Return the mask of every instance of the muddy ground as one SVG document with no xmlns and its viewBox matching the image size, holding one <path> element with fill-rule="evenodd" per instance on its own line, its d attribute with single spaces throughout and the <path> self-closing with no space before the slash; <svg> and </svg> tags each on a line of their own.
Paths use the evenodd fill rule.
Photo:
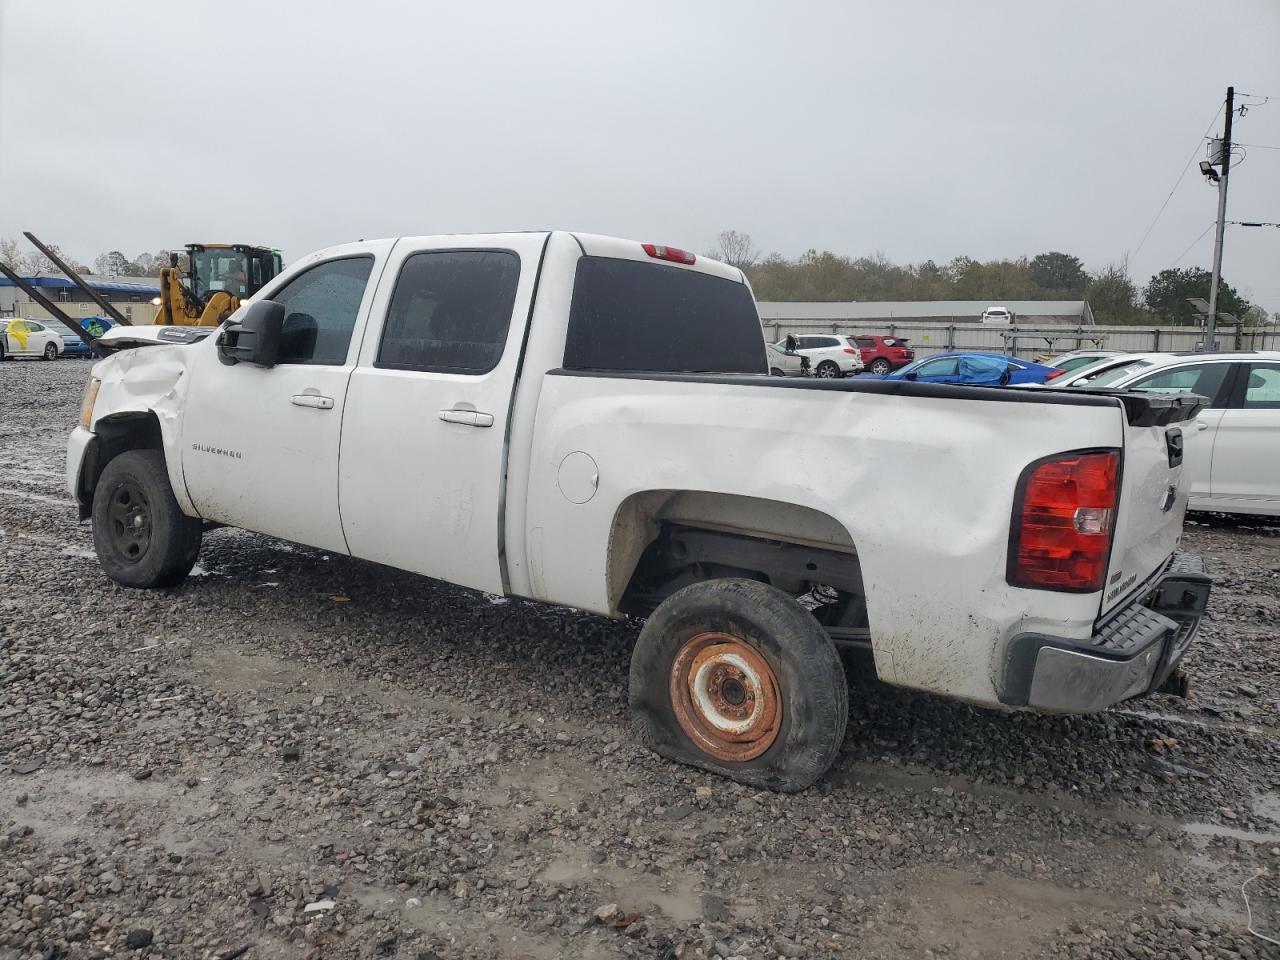
<svg viewBox="0 0 1280 960">
<path fill-rule="evenodd" d="M 127 592 L 103 577 L 63 490 L 64 447 L 88 363 L 0 363 L 0 957 L 492 958 L 741 957 L 1187 958 L 1280 956 L 1246 929 L 1245 880 L 1256 930 L 1280 940 L 1280 528 L 1216 517 L 1187 525 L 1186 546 L 1206 555 L 1217 578 L 1210 618 L 1186 665 L 1197 683 L 1189 702 L 1160 696 L 1087 718 L 1003 715 L 882 686 L 856 661 L 849 736 L 830 776 L 800 796 L 769 795 L 659 760 L 629 736 L 624 687 L 636 626 L 450 587 L 370 564 L 231 530 L 208 534 L 196 574 L 176 590 Z"/>
</svg>

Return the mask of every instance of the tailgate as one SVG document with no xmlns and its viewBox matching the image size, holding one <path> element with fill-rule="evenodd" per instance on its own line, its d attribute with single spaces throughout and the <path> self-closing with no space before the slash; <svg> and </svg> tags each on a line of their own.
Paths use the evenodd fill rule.
<svg viewBox="0 0 1280 960">
<path fill-rule="evenodd" d="M 1160 571 L 1177 548 L 1188 500 L 1187 484 L 1183 479 L 1183 444 L 1197 431 L 1184 429 L 1206 400 L 1191 394 L 1169 395 L 1116 394 L 1125 405 L 1126 418 L 1120 495 L 1112 550 L 1105 583 L 1101 613 L 1107 613 Z"/>
</svg>

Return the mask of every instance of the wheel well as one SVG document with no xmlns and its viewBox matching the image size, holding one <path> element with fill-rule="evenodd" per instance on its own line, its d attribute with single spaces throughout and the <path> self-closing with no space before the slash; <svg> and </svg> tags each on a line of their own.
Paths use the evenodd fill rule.
<svg viewBox="0 0 1280 960">
<path fill-rule="evenodd" d="M 617 511 L 609 545 L 609 600 L 612 608 L 631 615 L 646 616 L 665 598 L 689 583 L 725 577 L 744 577 L 768 583 L 805 600 L 823 625 L 855 632 L 860 639 L 866 635 L 865 593 L 856 547 L 846 528 L 829 515 L 807 507 L 767 499 L 692 491 L 648 491 L 628 498 Z"/>
<path fill-rule="evenodd" d="M 144 449 L 164 450 L 159 420 L 153 412 L 122 413 L 101 419 L 94 426 L 95 439 L 87 447 L 77 486 L 77 499 L 80 510 L 80 519 L 86 519 L 91 512 L 94 490 L 103 471 L 109 462 L 117 456 L 129 450 Z"/>
</svg>

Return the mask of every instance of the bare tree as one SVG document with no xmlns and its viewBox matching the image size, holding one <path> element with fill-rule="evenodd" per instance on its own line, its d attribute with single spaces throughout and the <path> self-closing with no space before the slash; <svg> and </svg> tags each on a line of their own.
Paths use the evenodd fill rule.
<svg viewBox="0 0 1280 960">
<path fill-rule="evenodd" d="M 0 238 L 0 260 L 19 274 L 26 275 L 31 272 L 28 258 L 17 241 L 11 238 Z"/>
<path fill-rule="evenodd" d="M 716 239 L 716 248 L 708 255 L 745 271 L 756 264 L 760 256 L 760 251 L 755 248 L 749 234 L 733 230 L 720 232 Z"/>
</svg>

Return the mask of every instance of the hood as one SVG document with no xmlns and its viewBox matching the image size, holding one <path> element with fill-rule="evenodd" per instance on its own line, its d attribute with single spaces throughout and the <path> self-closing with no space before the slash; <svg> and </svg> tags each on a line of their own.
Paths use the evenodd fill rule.
<svg viewBox="0 0 1280 960">
<path fill-rule="evenodd" d="M 97 339 L 97 343 L 105 354 L 141 346 L 187 344 L 194 343 L 204 339 L 216 331 L 218 327 L 155 325 L 118 325 L 113 327 Z"/>
</svg>

